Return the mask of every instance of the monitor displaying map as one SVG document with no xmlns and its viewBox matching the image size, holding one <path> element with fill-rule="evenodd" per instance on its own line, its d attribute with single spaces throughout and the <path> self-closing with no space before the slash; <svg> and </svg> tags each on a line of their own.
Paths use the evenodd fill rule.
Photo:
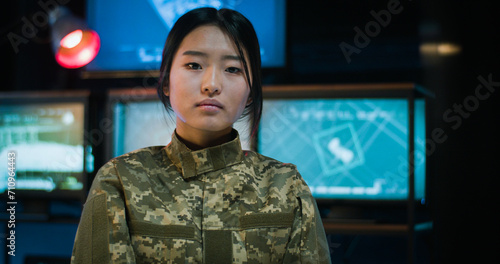
<svg viewBox="0 0 500 264">
<path fill-rule="evenodd" d="M 284 162 L 295 164 L 304 179 L 309 186 L 314 197 L 329 199 L 380 200 L 407 200 L 409 171 L 408 166 L 408 138 L 409 124 L 408 101 L 404 99 L 274 99 L 264 101 L 264 107 L 258 139 L 258 151 L 262 154 Z M 425 102 L 419 99 L 415 103 L 415 163 L 415 198 L 419 200 L 425 198 Z"/>
</svg>

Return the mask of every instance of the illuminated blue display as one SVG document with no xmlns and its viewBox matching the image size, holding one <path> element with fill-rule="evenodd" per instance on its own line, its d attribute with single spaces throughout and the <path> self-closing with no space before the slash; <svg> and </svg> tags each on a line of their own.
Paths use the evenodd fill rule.
<svg viewBox="0 0 500 264">
<path fill-rule="evenodd" d="M 408 102 L 404 99 L 312 99 L 310 100 L 265 100 L 259 135 L 258 148 L 260 153 L 284 162 L 295 164 L 316 198 L 402 200 L 408 197 L 408 131 L 409 127 Z M 425 104 L 423 100 L 416 100 L 415 108 L 415 197 L 419 200 L 425 197 Z"/>
<path fill-rule="evenodd" d="M 0 155 L 6 159 L 9 153 L 15 153 L 16 190 L 31 191 L 44 191 L 48 193 L 56 193 L 60 191 L 84 192 L 84 183 L 86 179 L 84 175 L 85 169 L 92 169 L 93 164 L 86 163 L 87 168 L 84 167 L 84 159 L 91 163 L 92 154 L 84 152 L 84 117 L 85 105 L 81 103 L 47 103 L 27 104 L 20 103 L 0 105 Z M 0 194 L 5 193 L 9 186 L 7 180 L 9 176 L 6 162 L 0 164 Z"/>
<path fill-rule="evenodd" d="M 285 63 L 285 0 L 279 0 L 188 0 L 158 0 L 136 1 L 123 1 L 113 0 L 105 1 L 89 0 L 87 6 L 87 18 L 89 26 L 97 32 L 101 39 L 101 48 L 97 56 L 87 67 L 87 71 L 110 71 L 131 70 L 154 71 L 158 70 L 161 62 L 163 46 L 169 31 L 180 16 L 190 10 L 198 7 L 209 6 L 217 8 L 230 8 L 239 11 L 251 21 L 257 33 L 261 47 L 262 67 L 283 67 Z"/>
</svg>

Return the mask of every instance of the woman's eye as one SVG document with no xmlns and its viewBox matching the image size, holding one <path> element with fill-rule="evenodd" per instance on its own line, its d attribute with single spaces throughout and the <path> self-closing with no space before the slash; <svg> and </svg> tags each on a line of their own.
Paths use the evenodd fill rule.
<svg viewBox="0 0 500 264">
<path fill-rule="evenodd" d="M 197 70 L 201 69 L 201 65 L 197 63 L 187 63 L 186 66 L 188 69 Z"/>
<path fill-rule="evenodd" d="M 240 73 L 241 71 L 242 70 L 236 67 L 230 67 L 226 69 L 227 72 L 232 73 Z"/>
</svg>

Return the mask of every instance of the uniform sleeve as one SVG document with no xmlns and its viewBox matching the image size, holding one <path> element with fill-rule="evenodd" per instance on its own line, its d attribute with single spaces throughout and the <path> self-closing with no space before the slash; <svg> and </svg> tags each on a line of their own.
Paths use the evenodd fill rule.
<svg viewBox="0 0 500 264">
<path fill-rule="evenodd" d="M 284 263 L 304 263 L 327 264 L 331 263 L 330 254 L 325 232 L 315 200 L 312 196 L 308 187 L 299 174 L 298 183 L 296 187 L 298 191 L 297 198 L 299 206 L 296 211 L 292 229 L 291 237 L 287 249 L 287 255 L 285 256 Z"/>
<path fill-rule="evenodd" d="M 109 162 L 102 167 L 98 172 L 91 187 L 87 200 L 84 206 L 82 214 L 75 239 L 71 263 L 75 264 L 84 263 L 135 263 L 135 258 L 133 250 L 131 246 L 129 231 L 126 218 L 125 205 L 121 183 L 118 177 L 114 162 Z"/>
</svg>

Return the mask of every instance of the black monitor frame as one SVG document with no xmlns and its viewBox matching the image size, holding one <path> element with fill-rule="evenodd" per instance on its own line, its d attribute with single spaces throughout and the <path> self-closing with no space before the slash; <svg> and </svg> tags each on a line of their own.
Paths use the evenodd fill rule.
<svg viewBox="0 0 500 264">
<path fill-rule="evenodd" d="M 408 158 L 409 162 L 408 195 L 407 199 L 400 200 L 386 199 L 388 200 L 374 199 L 344 199 L 316 198 L 318 205 L 326 207 L 357 208 L 363 210 L 367 208 L 386 208 L 405 207 L 414 208 L 427 206 L 421 201 L 415 199 L 415 171 L 413 165 L 415 144 L 414 139 L 414 119 L 415 99 L 420 98 L 425 100 L 428 93 L 423 87 L 413 83 L 357 83 L 352 84 L 304 84 L 263 86 L 263 93 L 264 99 L 360 99 L 364 98 L 377 99 L 406 99 L 408 102 L 409 131 L 408 136 Z M 428 181 L 428 170 L 426 165 L 425 171 L 426 183 L 424 196 L 427 201 L 429 194 Z M 426 128 L 426 136 L 428 133 L 428 118 L 425 118 Z M 425 106 L 427 109 L 428 105 L 426 102 Z"/>
</svg>

